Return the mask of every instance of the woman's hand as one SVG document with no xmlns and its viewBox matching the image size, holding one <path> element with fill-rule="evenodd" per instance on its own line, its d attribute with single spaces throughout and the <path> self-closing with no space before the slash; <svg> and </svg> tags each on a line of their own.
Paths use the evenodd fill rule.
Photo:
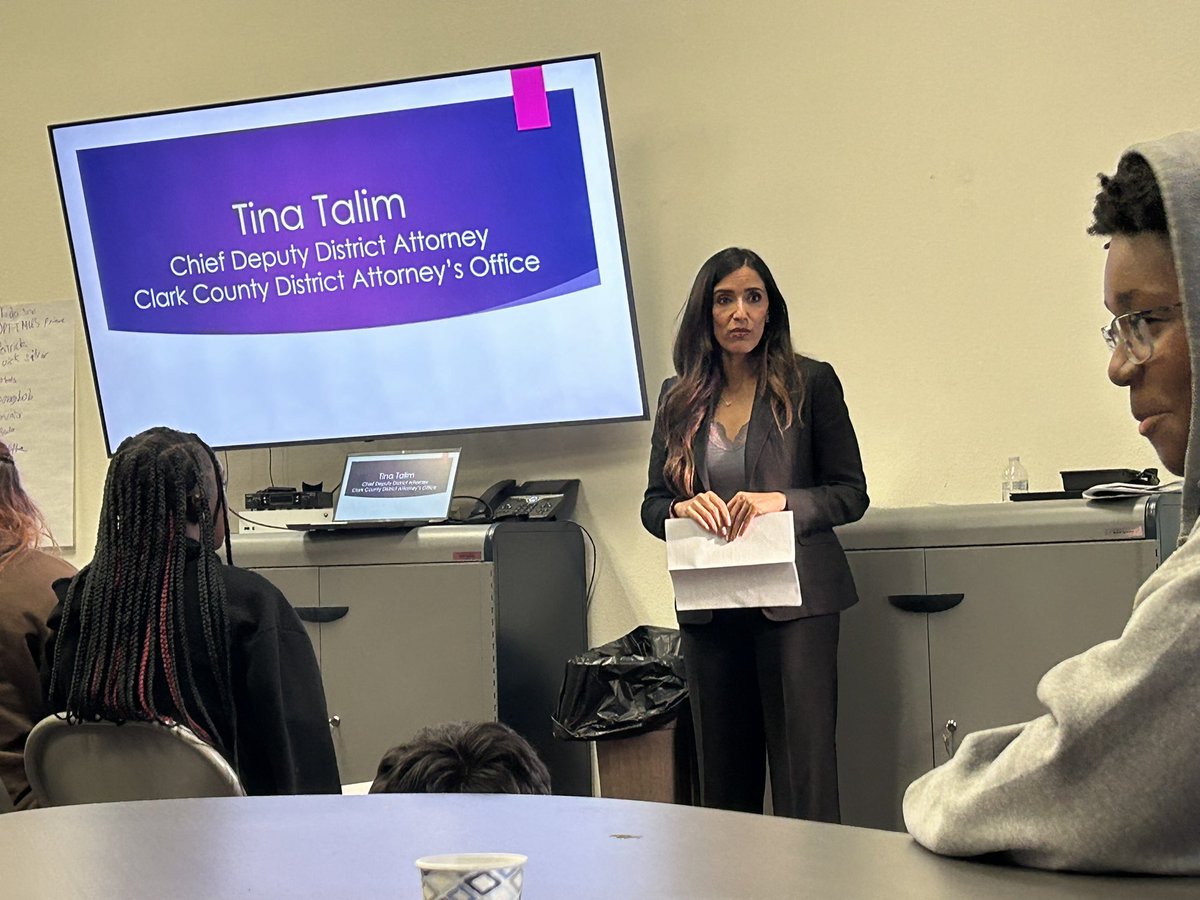
<svg viewBox="0 0 1200 900">
<path fill-rule="evenodd" d="M 690 518 L 712 533 L 718 535 L 728 537 L 732 521 L 729 508 L 721 497 L 712 491 L 707 491 L 685 500 L 678 501 L 673 504 L 672 511 L 675 516 L 681 518 Z"/>
<path fill-rule="evenodd" d="M 741 491 L 733 496 L 727 506 L 730 522 L 728 540 L 733 540 L 745 532 L 753 518 L 766 513 L 782 511 L 786 508 L 786 498 L 784 494 L 777 492 L 758 493 Z"/>
</svg>

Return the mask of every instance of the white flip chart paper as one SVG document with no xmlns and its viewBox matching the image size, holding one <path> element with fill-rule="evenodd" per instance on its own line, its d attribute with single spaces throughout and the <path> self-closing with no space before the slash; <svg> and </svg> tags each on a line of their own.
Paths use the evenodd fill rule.
<svg viewBox="0 0 1200 900">
<path fill-rule="evenodd" d="M 53 534 L 61 546 L 74 545 L 74 357 L 75 307 L 65 302 L 0 305 L 0 436 L 10 447 L 25 490 L 43 511 Z"/>
</svg>

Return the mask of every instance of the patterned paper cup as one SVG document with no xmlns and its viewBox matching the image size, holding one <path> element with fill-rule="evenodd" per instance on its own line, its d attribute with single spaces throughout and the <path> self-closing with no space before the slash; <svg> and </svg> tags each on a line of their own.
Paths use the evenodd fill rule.
<svg viewBox="0 0 1200 900">
<path fill-rule="evenodd" d="M 424 900 L 520 900 L 523 879 L 523 867 L 528 858 L 524 855 L 508 853 L 467 853 L 426 856 L 415 861 L 420 872 Z"/>
</svg>

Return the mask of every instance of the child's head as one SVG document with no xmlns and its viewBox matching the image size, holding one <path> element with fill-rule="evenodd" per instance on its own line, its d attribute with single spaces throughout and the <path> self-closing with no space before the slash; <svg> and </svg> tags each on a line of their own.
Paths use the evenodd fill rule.
<svg viewBox="0 0 1200 900">
<path fill-rule="evenodd" d="M 530 744 L 508 726 L 497 722 L 453 722 L 423 729 L 409 742 L 392 748 L 383 756 L 370 793 L 482 793 L 549 794 L 551 789 L 549 772 Z"/>
</svg>

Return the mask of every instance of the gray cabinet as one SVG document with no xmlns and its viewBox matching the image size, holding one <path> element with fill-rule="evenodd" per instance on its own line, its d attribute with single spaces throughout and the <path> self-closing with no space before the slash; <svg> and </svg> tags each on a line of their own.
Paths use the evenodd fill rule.
<svg viewBox="0 0 1200 900">
<path fill-rule="evenodd" d="M 475 526 L 431 526 L 408 531 L 250 534 L 234 537 L 234 561 L 277 584 L 305 622 L 321 668 L 342 783 L 370 781 L 385 750 L 425 726 L 456 719 L 505 721 L 532 742 L 550 769 L 556 793 L 588 795 L 592 789 L 588 747 L 554 741 L 550 723 L 566 658 L 586 648 L 586 591 L 582 534 L 574 523 L 511 523 Z"/>
<path fill-rule="evenodd" d="M 410 736 L 417 726 L 452 720 L 491 720 L 497 718 L 494 604 L 491 574 L 486 567 L 449 564 L 333 566 L 321 570 L 321 607 L 345 608 L 345 616 L 320 624 L 320 663 L 341 771 L 352 781 L 371 780 L 386 748 Z"/>
<path fill-rule="evenodd" d="M 1030 719 L 1044 712 L 1035 695 L 1036 682 L 1055 664 L 1121 632 L 1137 589 L 1173 547 L 1178 525 L 1178 495 L 1103 504 L 1072 500 L 870 511 L 863 521 L 839 530 L 859 591 L 860 603 L 843 614 L 839 658 L 839 775 L 844 823 L 902 831 L 900 801 L 909 782 L 948 758 L 953 746 L 971 731 Z"/>
<path fill-rule="evenodd" d="M 860 603 L 841 615 L 838 668 L 839 701 L 837 743 L 842 821 L 846 824 L 897 830 L 902 827 L 899 817 L 899 800 L 905 786 L 932 765 L 928 630 L 926 616 L 905 613 L 888 604 L 888 597 L 901 594 L 913 595 L 925 592 L 924 552 L 917 549 L 868 551 L 849 553 Z"/>
</svg>

